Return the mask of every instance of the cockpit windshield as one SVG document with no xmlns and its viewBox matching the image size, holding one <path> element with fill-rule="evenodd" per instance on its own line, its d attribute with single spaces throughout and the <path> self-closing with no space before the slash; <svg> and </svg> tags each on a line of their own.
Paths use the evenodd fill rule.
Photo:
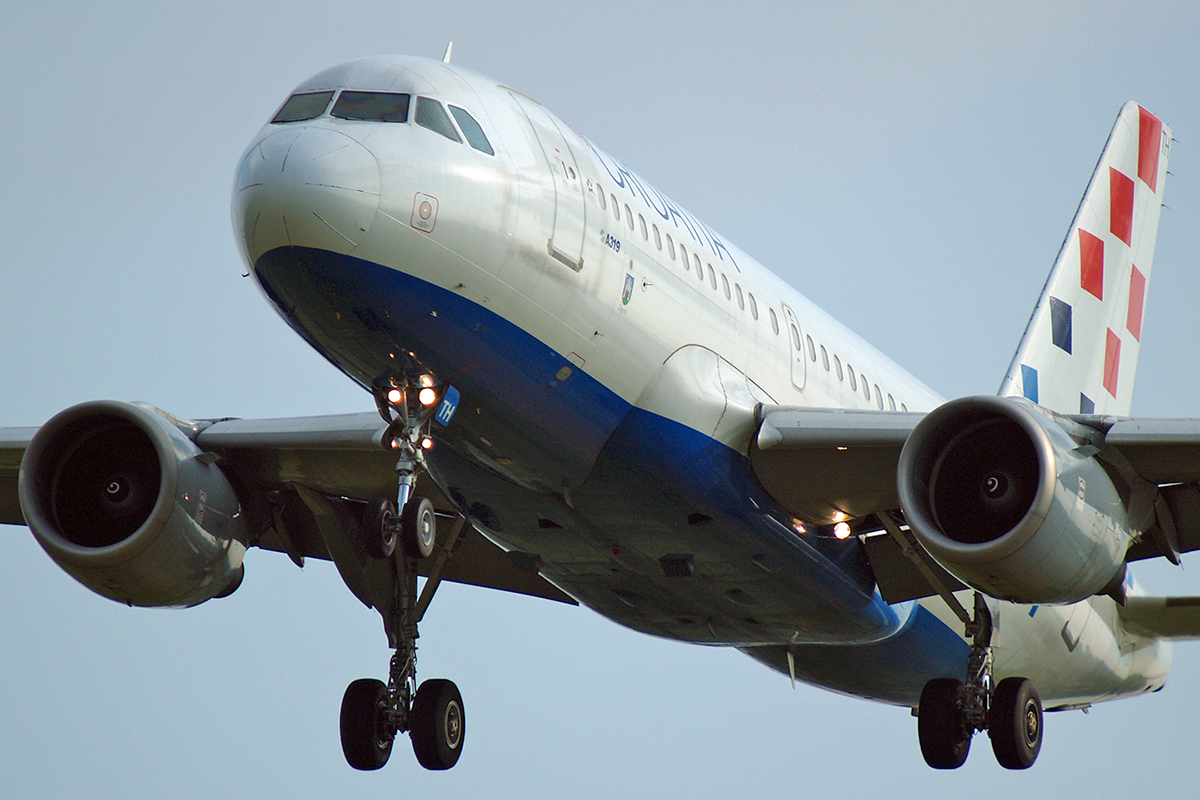
<svg viewBox="0 0 1200 800">
<path fill-rule="evenodd" d="M 451 105 L 450 110 L 471 147 L 488 155 L 494 155 L 494 151 L 478 122 L 464 109 Z"/>
<path fill-rule="evenodd" d="M 334 93 L 330 91 L 309 93 L 300 93 L 291 95 L 271 121 L 271 123 L 286 123 L 313 119 L 322 115 Z"/>
<path fill-rule="evenodd" d="M 415 119 L 418 125 L 430 129 L 455 142 L 462 141 L 454 127 L 441 103 L 428 97 L 418 97 Z"/>
<path fill-rule="evenodd" d="M 412 96 L 406 93 L 347 90 L 341 90 L 330 110 L 329 106 L 335 92 L 327 91 L 297 93 L 290 96 L 270 122 L 276 124 L 312 120 L 324 115 L 328 109 L 329 115 L 342 120 L 396 123 L 408 123 Z M 416 97 L 414 119 L 415 123 L 460 144 L 465 138 L 470 147 L 488 155 L 494 155 L 495 151 L 477 120 L 463 108 L 451 105 L 449 115 L 441 102 L 431 97 Z M 457 130 L 451 118 L 459 124 Z"/>
<path fill-rule="evenodd" d="M 332 116 L 349 120 L 377 121 L 402 123 L 408 120 L 410 94 L 357 91 L 346 90 L 341 92 L 331 112 Z"/>
</svg>

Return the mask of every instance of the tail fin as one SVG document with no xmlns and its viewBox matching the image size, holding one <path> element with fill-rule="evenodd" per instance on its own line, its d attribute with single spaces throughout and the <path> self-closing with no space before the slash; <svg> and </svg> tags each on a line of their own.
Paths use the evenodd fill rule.
<svg viewBox="0 0 1200 800">
<path fill-rule="evenodd" d="M 1138 104 L 1129 102 L 1121 110 L 1000 389 L 1001 396 L 1021 396 L 1060 413 L 1128 415 L 1139 348 L 1146 291 L 1151 270 L 1172 131 Z"/>
</svg>

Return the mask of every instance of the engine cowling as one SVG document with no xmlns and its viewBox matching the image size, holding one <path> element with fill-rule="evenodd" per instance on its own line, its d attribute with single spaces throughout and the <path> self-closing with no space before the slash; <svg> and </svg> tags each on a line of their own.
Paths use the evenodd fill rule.
<svg viewBox="0 0 1200 800">
<path fill-rule="evenodd" d="M 89 588 L 106 597 L 131 605 L 187 607 L 231 592 L 240 582 L 248 528 L 236 494 L 223 474 L 172 421 L 148 408 L 114 401 L 97 401 L 74 406 L 54 416 L 34 435 L 24 455 L 17 485 L 24 519 L 42 547 L 58 565 Z"/>
<path fill-rule="evenodd" d="M 1023 399 L 980 396 L 952 400 L 930 413 L 914 428 L 903 449 L 898 466 L 898 489 L 903 510 L 913 533 L 932 557 L 955 577 L 990 596 L 1026 603 L 1072 603 L 1109 589 L 1121 578 L 1130 536 L 1125 504 L 1107 472 L 1078 438 L 1067 432 L 1077 424 L 1054 415 Z"/>
</svg>

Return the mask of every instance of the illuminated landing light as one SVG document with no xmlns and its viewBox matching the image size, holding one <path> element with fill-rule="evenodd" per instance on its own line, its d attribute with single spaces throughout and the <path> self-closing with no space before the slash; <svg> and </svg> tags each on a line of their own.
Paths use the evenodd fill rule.
<svg viewBox="0 0 1200 800">
<path fill-rule="evenodd" d="M 387 392 L 387 398 L 388 402 L 394 405 L 403 401 L 403 392 L 397 388 L 393 388 Z"/>
<path fill-rule="evenodd" d="M 834 537 L 840 540 L 845 540 L 851 535 L 851 529 L 848 523 L 844 522 L 839 522 L 834 527 Z"/>
<path fill-rule="evenodd" d="M 793 528 L 797 533 L 802 535 L 807 533 L 807 529 L 805 525 L 801 520 L 793 518 Z"/>
<path fill-rule="evenodd" d="M 421 446 L 423 450 L 430 450 L 433 446 L 434 443 L 431 437 L 424 437 L 421 441 Z"/>
<path fill-rule="evenodd" d="M 437 402 L 437 392 L 432 388 L 427 386 L 419 391 L 418 399 L 422 406 L 428 407 Z"/>
</svg>

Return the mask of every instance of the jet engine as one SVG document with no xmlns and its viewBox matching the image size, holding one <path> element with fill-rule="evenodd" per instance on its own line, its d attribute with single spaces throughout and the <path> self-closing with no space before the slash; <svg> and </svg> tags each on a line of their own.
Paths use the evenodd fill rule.
<svg viewBox="0 0 1200 800">
<path fill-rule="evenodd" d="M 34 435 L 23 457 L 18 483 L 19 499 L 27 525 L 52 559 L 82 584 L 104 596 L 130 605 L 187 607 L 230 593 L 240 584 L 247 528 L 237 495 L 219 468 L 169 418 L 147 407 L 110 401 L 79 404 L 54 416 Z"/>
<path fill-rule="evenodd" d="M 990 596 L 1026 603 L 1069 603 L 1116 588 L 1123 578 L 1125 554 L 1131 537 L 1124 501 L 1089 444 L 1096 431 L 1047 411 L 1023 399 L 980 396 L 953 400 L 930 412 L 914 429 L 903 448 L 898 467 L 898 494 L 911 530 L 929 554 L 955 577 Z"/>
</svg>

